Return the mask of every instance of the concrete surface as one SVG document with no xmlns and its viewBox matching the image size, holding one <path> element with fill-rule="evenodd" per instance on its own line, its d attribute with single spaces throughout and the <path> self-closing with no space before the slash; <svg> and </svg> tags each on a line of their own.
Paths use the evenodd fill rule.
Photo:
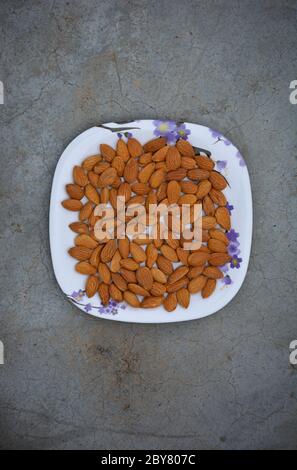
<svg viewBox="0 0 297 470">
<path fill-rule="evenodd" d="M 289 344 L 297 335 L 296 282 L 296 126 L 297 106 L 289 103 L 289 83 L 296 78 L 296 1 L 123 1 L 117 0 L 33 1 L 1 1 L 1 58 L 0 79 L 4 83 L 5 101 L 0 107 L 1 141 L 1 339 L 5 346 L 5 365 L 0 365 L 1 389 L 1 422 L 0 439 L 2 448 L 75 449 L 206 449 L 297 448 L 297 369 L 289 363 Z M 255 226 L 251 262 L 246 280 L 238 296 L 219 313 L 199 321 L 170 325 L 151 326 L 115 323 L 88 317 L 67 302 L 55 282 L 48 246 L 48 206 L 53 172 L 62 150 L 78 133 L 97 123 L 153 117 L 197 122 L 219 129 L 241 149 L 247 161 L 253 189 Z"/>
</svg>

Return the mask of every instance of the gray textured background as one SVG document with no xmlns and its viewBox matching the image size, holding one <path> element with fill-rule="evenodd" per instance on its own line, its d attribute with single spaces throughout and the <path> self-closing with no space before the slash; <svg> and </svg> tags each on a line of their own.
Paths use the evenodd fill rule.
<svg viewBox="0 0 297 470">
<path fill-rule="evenodd" d="M 1 391 L 0 441 L 3 448 L 200 449 L 297 448 L 297 369 L 289 364 L 289 342 L 297 338 L 296 279 L 296 126 L 297 106 L 289 103 L 289 82 L 297 78 L 296 1 L 144 1 L 96 0 L 54 1 L 7 1 L 1 1 L 1 61 L 0 76 L 5 88 L 5 104 L 0 106 L 1 142 L 1 339 L 5 345 L 5 365 L 0 367 Z M 55 282 L 48 246 L 48 209 L 52 178 L 57 161 L 65 146 L 80 132 L 97 123 L 129 120 L 133 118 L 167 118 L 197 122 L 221 130 L 240 148 L 246 159 L 251 177 L 254 203 L 254 236 L 250 266 L 244 285 L 235 299 L 219 313 L 199 321 L 169 325 L 139 325 L 115 323 L 88 317 L 67 302 Z"/>
</svg>

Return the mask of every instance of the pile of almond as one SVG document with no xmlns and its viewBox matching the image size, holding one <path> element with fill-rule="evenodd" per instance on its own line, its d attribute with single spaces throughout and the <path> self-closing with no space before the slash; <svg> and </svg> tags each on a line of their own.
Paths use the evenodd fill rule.
<svg viewBox="0 0 297 470">
<path fill-rule="evenodd" d="M 178 140 L 175 146 L 168 146 L 165 138 L 161 137 L 150 141 L 143 145 L 133 137 L 126 142 L 122 139 L 117 140 L 116 149 L 106 144 L 100 144 L 100 154 L 92 155 L 85 159 L 81 165 L 73 167 L 73 183 L 65 185 L 69 198 L 61 203 L 68 210 L 78 212 L 78 220 L 70 224 L 70 228 L 77 234 L 74 247 L 70 248 L 69 254 L 78 261 L 75 267 L 76 271 L 87 276 L 85 289 L 87 297 L 91 297 L 98 293 L 105 306 L 111 298 L 119 302 L 124 300 L 133 307 L 153 308 L 162 304 L 167 311 L 173 311 L 179 304 L 185 308 L 189 306 L 191 294 L 201 293 L 203 298 L 209 297 L 215 291 L 217 280 L 223 277 L 220 267 L 229 262 L 227 231 L 231 228 L 230 214 L 226 206 L 227 201 L 222 191 L 226 188 L 227 182 L 223 175 L 214 170 L 214 161 L 206 155 L 196 154 L 191 144 L 184 140 Z M 99 241 L 94 234 L 94 227 L 98 218 L 93 212 L 98 203 L 109 203 L 116 211 L 116 198 L 124 195 L 126 207 L 133 203 L 143 205 L 147 211 L 150 204 L 202 204 L 203 211 L 202 224 L 202 245 L 198 250 L 190 251 L 183 249 L 184 238 L 175 239 L 170 231 L 168 239 L 157 238 L 119 239 L 106 239 Z"/>
</svg>

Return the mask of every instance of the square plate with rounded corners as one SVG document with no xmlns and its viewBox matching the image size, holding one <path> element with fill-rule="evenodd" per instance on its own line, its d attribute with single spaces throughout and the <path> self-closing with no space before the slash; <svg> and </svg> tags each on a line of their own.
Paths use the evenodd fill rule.
<svg viewBox="0 0 297 470">
<path fill-rule="evenodd" d="M 219 132 L 201 125 L 168 121 L 139 120 L 123 124 L 109 123 L 88 129 L 73 140 L 64 151 L 58 162 L 53 180 L 50 205 L 50 243 L 52 260 L 56 278 L 62 290 L 71 302 L 86 313 L 101 318 L 119 321 L 145 323 L 157 323 L 176 322 L 201 318 L 216 312 L 228 304 L 240 289 L 247 271 L 250 253 L 252 236 L 252 200 L 249 176 L 243 157 L 235 146 Z M 131 135 L 143 143 L 157 136 L 163 135 L 167 137 L 169 144 L 174 144 L 178 138 L 186 138 L 194 146 L 209 151 L 216 163 L 216 168 L 227 178 L 229 185 L 224 192 L 228 201 L 228 206 L 232 219 L 232 228 L 228 234 L 229 243 L 229 252 L 232 256 L 232 260 L 224 269 L 224 278 L 218 281 L 216 289 L 211 297 L 203 300 L 200 294 L 192 295 L 188 310 L 178 306 L 174 312 L 167 313 L 162 306 L 154 309 L 135 309 L 123 303 L 110 302 L 108 306 L 102 306 L 97 295 L 90 299 L 85 295 L 84 286 L 86 277 L 76 272 L 74 268 L 76 261 L 68 254 L 68 250 L 74 243 L 75 234 L 67 226 L 77 219 L 77 213 L 65 210 L 60 202 L 68 197 L 64 186 L 72 180 L 72 170 L 74 165 L 80 165 L 85 157 L 98 153 L 99 143 L 107 143 L 114 147 L 118 138 L 128 139 Z"/>
</svg>

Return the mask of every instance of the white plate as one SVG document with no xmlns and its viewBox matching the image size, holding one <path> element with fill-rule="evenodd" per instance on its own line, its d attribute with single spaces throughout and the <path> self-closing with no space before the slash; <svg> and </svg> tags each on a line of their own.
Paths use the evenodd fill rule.
<svg viewBox="0 0 297 470">
<path fill-rule="evenodd" d="M 237 148 L 221 134 L 209 128 L 197 124 L 168 121 L 141 120 L 124 124 L 110 123 L 89 129 L 78 136 L 65 149 L 57 165 L 53 181 L 50 205 L 50 241 L 52 260 L 56 278 L 62 290 L 69 300 L 86 313 L 102 318 L 119 321 L 146 323 L 155 323 L 174 322 L 197 319 L 214 313 L 228 304 L 240 289 L 247 271 L 251 247 L 252 231 L 252 200 L 249 176 L 243 158 Z M 226 176 L 230 186 L 224 192 L 228 200 L 232 217 L 232 231 L 228 234 L 232 242 L 229 246 L 234 256 L 228 267 L 223 280 L 218 281 L 214 295 L 204 300 L 199 294 L 193 295 L 188 310 L 178 306 L 174 312 L 168 313 L 161 307 L 153 309 L 136 309 L 124 304 L 111 303 L 106 307 L 101 306 L 98 295 L 89 300 L 84 293 L 85 276 L 76 272 L 74 268 L 76 261 L 68 254 L 68 250 L 74 243 L 75 234 L 69 229 L 68 224 L 78 219 L 76 213 L 65 210 L 60 203 L 67 197 L 65 185 L 72 181 L 72 170 L 74 165 L 80 165 L 83 159 L 92 154 L 98 153 L 99 143 L 107 143 L 114 146 L 119 137 L 126 139 L 131 134 L 143 143 L 159 135 L 166 135 L 170 143 L 174 143 L 180 137 L 188 139 L 193 146 L 209 150 L 216 163 L 216 168 Z"/>
</svg>

